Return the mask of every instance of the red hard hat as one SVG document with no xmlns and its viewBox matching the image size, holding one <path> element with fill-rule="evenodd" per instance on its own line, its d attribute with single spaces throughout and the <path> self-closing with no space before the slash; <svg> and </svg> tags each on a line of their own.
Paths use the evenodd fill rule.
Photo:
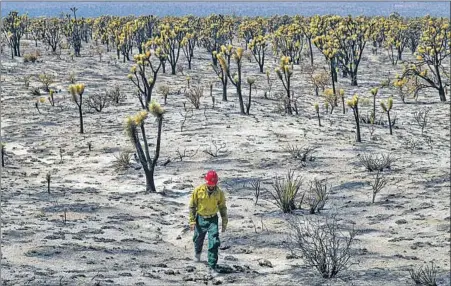
<svg viewBox="0 0 451 286">
<path fill-rule="evenodd" d="M 218 177 L 217 173 L 213 170 L 209 170 L 211 171 L 208 171 L 205 177 L 206 183 L 207 185 L 212 186 L 216 186 L 216 185 L 218 181 Z"/>
</svg>

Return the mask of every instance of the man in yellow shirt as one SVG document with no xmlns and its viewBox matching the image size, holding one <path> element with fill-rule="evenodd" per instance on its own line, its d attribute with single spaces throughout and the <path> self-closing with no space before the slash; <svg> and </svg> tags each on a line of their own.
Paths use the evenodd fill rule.
<svg viewBox="0 0 451 286">
<path fill-rule="evenodd" d="M 200 257 L 202 250 L 204 238 L 208 232 L 208 263 L 211 269 L 217 271 L 218 249 L 220 245 L 218 226 L 218 217 L 217 213 L 219 210 L 222 221 L 222 232 L 226 231 L 228 220 L 227 213 L 226 200 L 223 191 L 217 186 L 218 176 L 214 169 L 207 172 L 205 178 L 206 182 L 203 184 L 195 188 L 191 196 L 189 207 L 189 220 L 190 228 L 194 233 L 193 239 L 195 251 L 195 257 L 197 261 L 200 261 Z"/>
</svg>

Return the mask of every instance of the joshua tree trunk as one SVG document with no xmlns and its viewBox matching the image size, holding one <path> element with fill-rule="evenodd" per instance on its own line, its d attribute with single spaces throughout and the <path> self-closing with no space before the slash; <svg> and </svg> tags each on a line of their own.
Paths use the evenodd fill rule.
<svg viewBox="0 0 451 286">
<path fill-rule="evenodd" d="M 331 75 L 332 85 L 333 93 L 336 94 L 335 88 L 335 84 L 334 73 L 335 72 L 334 65 L 332 61 L 332 59 L 330 63 Z"/>
<path fill-rule="evenodd" d="M 214 66 L 216 67 L 217 65 L 217 59 L 213 54 L 212 52 L 211 57 L 212 55 L 212 61 Z"/>
<path fill-rule="evenodd" d="M 356 123 L 356 133 L 357 139 L 356 137 L 356 142 L 361 142 L 360 127 L 359 121 L 358 106 L 357 106 L 352 110 L 354 111 L 354 115 Z"/>
<path fill-rule="evenodd" d="M 156 192 L 156 189 L 154 181 L 154 171 L 158 161 L 160 150 L 162 126 L 163 121 L 163 117 L 161 116 L 157 119 L 158 123 L 158 127 L 157 140 L 155 153 L 154 157 L 151 161 L 150 167 L 148 172 L 149 176 L 148 177 L 146 173 L 146 182 L 147 182 L 146 186 L 146 190 L 152 192 Z"/>
<path fill-rule="evenodd" d="M 223 101 L 227 101 L 228 100 L 227 97 L 227 78 L 225 78 L 225 80 L 222 87 L 223 87 L 223 91 L 222 98 Z"/>
<path fill-rule="evenodd" d="M 171 74 L 174 75 L 176 74 L 176 62 L 174 62 L 170 64 L 171 66 Z"/>
<path fill-rule="evenodd" d="M 135 134 L 135 144 L 139 158 L 144 170 L 146 178 L 146 192 L 156 192 L 156 189 L 154 181 L 154 175 L 155 167 L 158 161 L 160 150 L 161 136 L 163 116 L 157 117 L 158 127 L 157 140 L 155 153 L 153 160 L 150 156 L 147 141 L 144 124 L 141 125 L 141 133 L 142 131 L 144 151 L 138 138 Z"/>
<path fill-rule="evenodd" d="M 80 95 L 79 97 L 80 101 L 79 99 L 80 104 L 78 106 L 79 111 L 80 125 L 80 133 L 82 134 L 84 133 L 83 124 L 82 106 L 82 96 Z"/>
<path fill-rule="evenodd" d="M 156 189 L 154 181 L 154 170 L 147 170 L 146 172 L 145 170 L 146 180 L 146 192 L 156 192 Z"/>
<path fill-rule="evenodd" d="M 252 85 L 250 85 L 249 94 L 248 100 L 248 104 L 246 106 L 246 111 L 247 115 L 251 114 L 249 113 L 250 111 L 251 101 Z"/>
<path fill-rule="evenodd" d="M 439 87 L 439 91 L 440 101 L 445 102 L 446 100 L 445 90 L 443 86 L 440 88 Z"/>
<path fill-rule="evenodd" d="M 241 85 L 242 81 L 241 76 L 241 63 L 239 63 L 238 66 L 238 81 L 236 84 L 237 94 L 239 99 L 240 109 L 241 114 L 246 114 L 245 112 L 243 99 L 242 94 Z"/>
<path fill-rule="evenodd" d="M 346 113 L 345 104 L 344 96 L 342 96 L 342 102 L 343 114 L 345 114 Z"/>
<path fill-rule="evenodd" d="M 344 68 L 342 72 L 342 77 L 345 78 L 349 77 L 348 76 L 348 73 Z"/>
<path fill-rule="evenodd" d="M 358 85 L 357 80 L 357 74 L 353 72 L 351 74 L 351 84 L 352 86 L 356 86 Z"/>
<path fill-rule="evenodd" d="M 289 91 L 287 91 L 287 95 L 286 108 L 286 112 L 291 115 L 293 114 L 293 112 L 291 104 L 291 97 L 289 93 Z"/>
<path fill-rule="evenodd" d="M 376 194 L 377 193 L 373 192 L 372 198 L 372 202 L 374 205 L 375 200 Z"/>
<path fill-rule="evenodd" d="M 389 124 L 390 135 L 392 135 L 392 124 L 390 116 L 390 112 L 389 111 L 387 112 Z"/>
<path fill-rule="evenodd" d="M 438 81 L 438 87 L 440 99 L 440 101 L 445 102 L 446 100 L 445 90 L 442 82 L 440 73 L 438 65 L 436 65 L 435 68 L 436 73 Z"/>
<path fill-rule="evenodd" d="M 239 99 L 240 109 L 241 114 L 246 114 L 245 112 L 243 99 L 242 94 L 241 85 L 242 84 L 238 83 L 236 88 L 237 90 L 237 94 Z"/>
<path fill-rule="evenodd" d="M 312 38 L 308 38 L 309 48 L 309 52 L 311 65 L 312 67 L 314 63 L 313 58 L 313 53 L 311 39 Z"/>
<path fill-rule="evenodd" d="M 20 48 L 20 40 L 17 40 L 15 44 L 16 54 L 16 56 L 21 57 Z"/>
<path fill-rule="evenodd" d="M 258 61 L 259 66 L 260 70 L 260 73 L 264 73 L 264 65 L 265 55 L 265 51 L 263 48 L 262 53 L 261 61 Z"/>
<path fill-rule="evenodd" d="M 1 148 L 1 166 L 4 167 L 5 167 L 5 163 L 4 161 L 5 153 L 3 145 Z"/>
<path fill-rule="evenodd" d="M 397 56 L 398 60 L 402 60 L 402 50 L 400 47 L 397 49 L 398 55 Z"/>
<path fill-rule="evenodd" d="M 376 107 L 376 97 L 374 94 L 373 99 L 373 104 L 372 119 L 373 120 L 372 124 L 374 124 L 376 119 L 376 113 L 375 115 Z"/>
</svg>

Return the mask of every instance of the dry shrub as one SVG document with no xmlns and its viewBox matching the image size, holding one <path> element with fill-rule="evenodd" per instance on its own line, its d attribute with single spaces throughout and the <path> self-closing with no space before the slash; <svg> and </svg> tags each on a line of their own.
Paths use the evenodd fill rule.
<svg viewBox="0 0 451 286">
<path fill-rule="evenodd" d="M 196 87 L 189 88 L 186 92 L 185 90 L 185 97 L 192 103 L 196 110 L 200 108 L 200 100 L 203 96 L 203 87 L 198 86 Z"/>
<path fill-rule="evenodd" d="M 91 108 L 98 112 L 100 112 L 109 105 L 110 101 L 110 97 L 105 93 L 106 94 L 100 94 L 96 93 L 91 95 L 87 98 L 87 102 L 86 102 L 89 108 Z"/>
<path fill-rule="evenodd" d="M 306 199 L 309 206 L 309 210 L 310 214 L 319 213 L 324 207 L 328 199 L 328 190 L 329 188 L 330 191 L 330 187 L 328 188 L 327 183 L 328 182 L 320 181 L 315 179 L 311 184 L 310 187 L 309 192 Z"/>
<path fill-rule="evenodd" d="M 314 161 L 313 152 L 317 149 L 316 147 L 304 146 L 300 146 L 288 144 L 283 150 L 284 150 L 284 152 L 290 153 L 291 157 L 294 159 L 300 160 L 301 162 Z"/>
<path fill-rule="evenodd" d="M 30 63 L 34 63 L 38 60 L 39 56 L 39 53 L 35 52 L 36 53 L 32 53 L 24 54 L 23 58 L 24 62 L 25 63 L 32 62 Z"/>
<path fill-rule="evenodd" d="M 126 170 L 131 166 L 131 162 L 132 152 L 130 151 L 122 151 L 118 156 L 114 155 L 115 159 L 113 163 L 113 167 L 116 172 Z"/>
<path fill-rule="evenodd" d="M 43 74 L 39 74 L 39 80 L 43 85 L 44 91 L 49 92 L 50 90 L 49 88 L 51 84 L 53 84 L 55 81 L 55 76 L 51 74 L 47 74 L 44 72 Z"/>
<path fill-rule="evenodd" d="M 296 201 L 299 197 L 299 192 L 303 181 L 303 177 L 295 176 L 293 170 L 289 170 L 285 178 L 281 178 L 277 177 L 272 185 L 274 190 L 270 192 L 275 204 L 281 209 L 283 213 L 289 213 L 296 209 Z M 301 205 L 304 197 L 303 193 L 300 199 L 299 205 Z"/>
<path fill-rule="evenodd" d="M 124 101 L 125 99 L 125 94 L 122 94 L 120 90 L 120 88 L 118 84 L 115 84 L 113 88 L 106 90 L 106 95 L 110 100 L 113 104 L 117 105 Z"/>
<path fill-rule="evenodd" d="M 394 158 L 389 154 L 385 154 L 387 155 L 381 154 L 380 156 L 371 154 L 367 153 L 369 154 L 363 154 L 359 156 L 359 159 L 363 166 L 364 165 L 367 170 L 371 172 L 374 171 L 381 171 L 381 172 L 385 169 L 391 169 L 391 165 L 394 160 Z"/>
<path fill-rule="evenodd" d="M 306 264 L 316 269 L 321 274 L 323 278 L 333 278 L 340 272 L 348 268 L 350 264 L 351 254 L 351 246 L 357 233 L 352 227 L 349 231 L 343 226 L 339 225 L 334 215 L 329 218 L 326 218 L 324 222 L 319 221 L 321 217 L 312 217 L 304 216 L 302 221 L 299 217 L 293 217 L 288 220 L 290 228 L 288 248 L 294 253 L 299 252 L 301 256 Z"/>
<path fill-rule="evenodd" d="M 431 262 L 431 266 L 430 268 L 427 264 L 423 269 L 423 266 L 421 266 L 417 269 L 409 269 L 410 276 L 414 281 L 416 285 L 433 286 L 437 286 L 436 280 L 437 272 L 438 272 L 436 267 L 435 267 L 433 262 Z"/>
<path fill-rule="evenodd" d="M 159 85 L 158 92 L 163 96 L 164 100 L 164 104 L 168 103 L 167 102 L 167 96 L 168 96 L 170 91 L 169 86 L 165 85 L 161 85 L 160 87 Z"/>
</svg>

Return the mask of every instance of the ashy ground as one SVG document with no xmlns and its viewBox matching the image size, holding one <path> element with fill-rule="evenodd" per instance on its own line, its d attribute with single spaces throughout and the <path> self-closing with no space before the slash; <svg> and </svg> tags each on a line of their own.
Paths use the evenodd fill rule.
<svg viewBox="0 0 451 286">
<path fill-rule="evenodd" d="M 139 164 L 132 158 L 132 167 L 124 171 L 114 171 L 113 164 L 120 152 L 132 149 L 123 127 L 125 117 L 140 110 L 135 89 L 126 76 L 132 63 L 115 60 L 114 52 L 103 56 L 102 62 L 88 49 L 83 49 L 81 58 L 72 59 L 66 50 L 59 60 L 40 44 L 41 62 L 24 64 L 21 58 L 10 59 L 9 53 L 1 55 L 1 133 L 6 146 L 6 166 L 2 170 L 1 186 L 2 238 L 2 281 L 6 285 L 241 285 L 414 285 L 407 270 L 433 261 L 440 269 L 438 276 L 439 285 L 449 285 L 450 251 L 450 109 L 449 102 L 439 102 L 438 94 L 432 90 L 422 93 L 417 102 L 409 97 L 404 105 L 393 87 L 381 89 L 377 97 L 378 113 L 386 124 L 385 115 L 380 111 L 379 102 L 393 95 L 396 124 L 391 137 L 387 126 L 361 124 L 362 143 L 355 143 L 355 125 L 351 109 L 343 115 L 340 104 L 332 114 L 325 114 L 321 99 L 316 97 L 304 71 L 309 62 L 306 58 L 300 66 L 295 66 L 293 88 L 298 99 L 299 115 L 287 116 L 278 111 L 279 104 L 273 95 L 282 92 L 281 83 L 276 80 L 271 97 L 264 100 L 263 93 L 267 88 L 264 74 L 259 74 L 257 62 L 244 61 L 244 77 L 255 76 L 257 89 L 253 97 L 250 116 L 240 115 L 235 89 L 229 84 L 229 102 L 221 102 L 221 86 L 217 80 L 213 92 L 216 102 L 213 110 L 207 87 L 199 109 L 188 114 L 183 127 L 184 109 L 192 106 L 179 91 L 186 86 L 186 76 L 190 75 L 193 84 L 200 79 L 203 86 L 216 79 L 210 67 L 210 56 L 197 49 L 192 71 L 185 68 L 184 75 L 159 74 L 157 86 L 167 84 L 170 88 L 163 126 L 161 154 L 155 177 L 158 193 L 145 193 L 145 178 Z M 352 265 L 333 279 L 324 279 L 301 258 L 291 257 L 287 245 L 289 229 L 286 218 L 273 203 L 268 192 L 272 190 L 271 182 L 278 176 L 284 176 L 291 168 L 305 180 L 301 191 L 306 191 L 312 179 L 326 179 L 331 186 L 329 200 L 321 214 L 310 215 L 303 209 L 294 215 L 324 217 L 336 214 L 342 223 L 359 230 L 353 249 Z M 192 235 L 187 226 L 189 196 L 194 187 L 203 182 L 203 174 L 209 169 L 216 169 L 220 177 L 220 185 L 226 192 L 230 227 L 221 236 L 220 264 L 230 267 L 233 273 L 209 277 L 203 253 L 203 263 L 193 263 Z M 84 107 L 85 134 L 80 134 L 78 112 L 68 93 L 69 73 L 76 72 L 77 81 L 86 84 L 85 97 L 118 84 L 127 99 L 118 106 L 111 105 L 99 113 Z M 401 66 L 392 66 L 385 55 L 373 55 L 367 50 L 359 71 L 359 86 L 351 87 L 348 79 L 339 77 L 339 88 L 345 88 L 347 99 L 356 94 L 370 98 L 370 89 L 401 70 Z M 388 183 L 371 205 L 371 183 L 374 174 L 366 171 L 357 157 L 367 154 L 390 154 L 396 158 L 390 170 L 383 171 Z M 38 75 L 44 72 L 57 74 L 57 81 L 50 86 L 58 91 L 54 108 L 46 101 L 37 112 L 30 89 L 42 86 L 34 77 L 27 90 L 21 80 L 26 75 Z M 289 144 L 316 147 L 312 160 L 304 164 L 285 151 Z M 432 108 L 423 136 L 412 115 L 423 108 Z M 150 117 L 146 125 L 151 151 L 155 148 L 156 122 Z M 250 179 L 262 178 L 262 193 L 256 206 Z M 313 102 L 320 102 L 322 126 L 318 127 Z M 215 158 L 203 152 L 215 145 L 223 147 Z M 23 40 L 25 54 L 36 50 L 31 41 Z M 315 51 L 315 66 L 324 64 L 322 55 Z M 51 192 L 47 192 L 46 175 L 51 172 Z M 272 57 L 266 66 L 272 70 L 278 64 Z M 362 106 L 361 114 L 366 115 L 372 105 Z M 179 161 L 177 151 L 190 155 Z M 161 103 L 163 98 L 156 91 L 153 96 Z M 405 58 L 413 57 L 407 51 Z"/>
</svg>

